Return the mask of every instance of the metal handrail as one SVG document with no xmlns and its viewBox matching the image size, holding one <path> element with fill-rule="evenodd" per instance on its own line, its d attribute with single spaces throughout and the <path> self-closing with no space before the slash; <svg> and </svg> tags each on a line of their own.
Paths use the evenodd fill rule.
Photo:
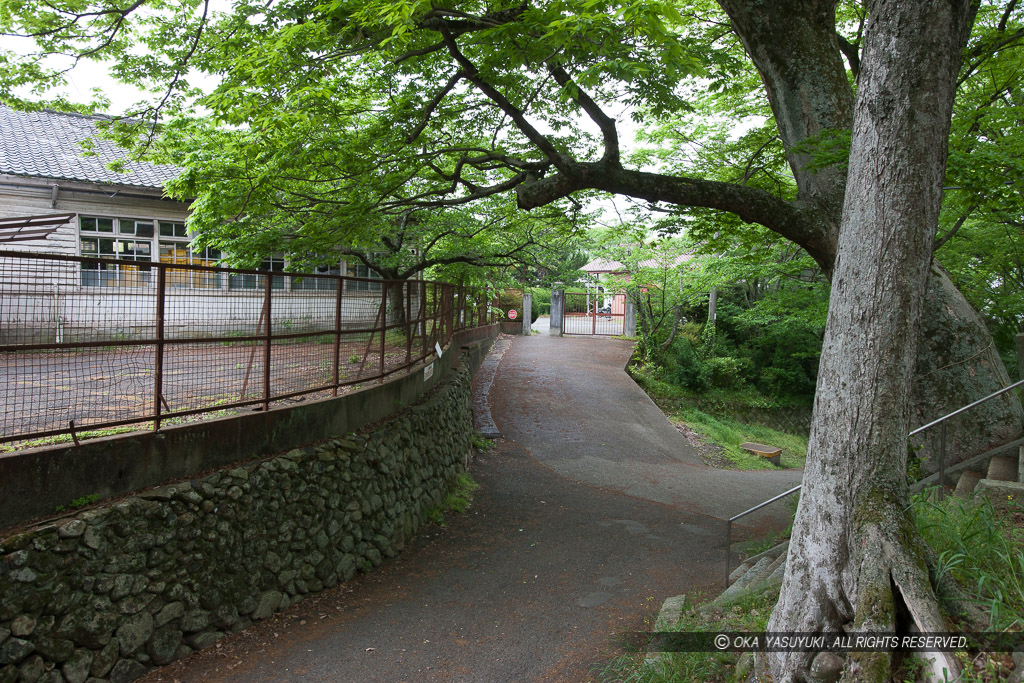
<svg viewBox="0 0 1024 683">
<path fill-rule="evenodd" d="M 910 432 L 907 436 L 913 436 L 947 419 L 955 416 L 1008 391 L 1024 385 L 1024 379 L 1023 379 L 967 405 L 949 414 L 939 418 L 934 421 L 916 429 Z"/>
<path fill-rule="evenodd" d="M 1024 386 L 1024 378 L 983 398 L 975 401 L 912 431 L 908 433 L 908 438 L 924 431 L 936 425 L 941 424 L 942 428 L 940 448 L 939 475 L 938 481 L 941 487 L 944 477 L 945 446 L 946 442 L 945 421 L 1002 394 L 1019 387 Z M 726 544 L 725 586 L 728 587 L 729 581 L 731 558 L 731 531 L 733 522 L 766 506 L 780 499 L 797 492 L 802 488 L 801 484 L 728 519 L 727 527 Z"/>
<path fill-rule="evenodd" d="M 731 558 L 731 535 L 732 523 L 736 520 L 754 512 L 780 499 L 790 495 L 800 490 L 803 485 L 799 485 L 789 490 L 759 504 L 728 519 L 726 542 L 726 548 L 727 556 L 726 561 L 725 586 L 728 587 L 729 581 Z"/>
</svg>

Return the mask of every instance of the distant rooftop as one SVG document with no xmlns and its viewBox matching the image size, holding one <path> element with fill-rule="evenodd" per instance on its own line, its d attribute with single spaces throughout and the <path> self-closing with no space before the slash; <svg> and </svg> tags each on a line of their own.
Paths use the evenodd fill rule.
<svg viewBox="0 0 1024 683">
<path fill-rule="evenodd" d="M 22 112 L 0 104 L 0 173 L 12 175 L 64 180 L 72 180 L 150 188 L 159 188 L 182 172 L 177 166 L 131 161 L 125 163 L 126 172 L 120 173 L 107 168 L 108 163 L 126 158 L 126 150 L 96 136 L 96 122 L 109 117 L 61 113 L 50 111 Z M 84 156 L 79 143 L 88 138 L 93 138 L 96 156 Z"/>
</svg>

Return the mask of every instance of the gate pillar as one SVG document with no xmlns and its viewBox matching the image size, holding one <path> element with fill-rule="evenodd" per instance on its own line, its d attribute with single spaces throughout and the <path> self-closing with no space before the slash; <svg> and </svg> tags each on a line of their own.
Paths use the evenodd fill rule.
<svg viewBox="0 0 1024 683">
<path fill-rule="evenodd" d="M 637 328 L 636 306 L 627 294 L 624 310 L 624 329 L 623 334 L 627 337 L 635 337 Z"/>
<path fill-rule="evenodd" d="M 562 336 L 563 321 L 564 313 L 564 290 L 558 289 L 551 289 L 550 321 L 549 335 Z"/>
<path fill-rule="evenodd" d="M 532 319 L 532 294 L 528 292 L 524 292 L 523 297 L 523 303 L 522 308 L 523 312 L 522 319 L 522 335 L 527 336 L 531 335 Z"/>
</svg>

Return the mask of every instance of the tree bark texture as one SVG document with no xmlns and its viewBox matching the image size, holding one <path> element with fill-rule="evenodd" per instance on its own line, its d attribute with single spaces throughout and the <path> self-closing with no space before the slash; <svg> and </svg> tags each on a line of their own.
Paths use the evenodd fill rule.
<svg viewBox="0 0 1024 683">
<path fill-rule="evenodd" d="M 825 218 L 820 225 L 820 234 L 805 247 L 817 258 L 827 263 L 826 272 L 830 272 L 835 255 L 846 176 L 845 168 L 833 167 L 812 171 L 806 168 L 812 157 L 800 144 L 827 131 L 849 130 L 853 116 L 853 96 L 838 46 L 835 19 L 836 0 L 796 0 L 784 4 L 763 0 L 720 0 L 720 4 L 729 16 L 733 26 L 764 82 L 768 99 L 798 187 L 798 200 L 812 203 L 821 209 Z"/>
<path fill-rule="evenodd" d="M 876 0 L 871 3 L 854 121 L 849 171 L 803 489 L 794 526 L 780 598 L 768 627 L 774 631 L 896 630 L 900 616 L 906 614 L 924 631 L 943 630 L 943 622 L 931 588 L 925 552 L 907 509 L 906 459 L 915 363 L 939 208 L 956 74 L 972 16 L 969 0 L 930 0 L 916 3 Z M 843 677 L 849 681 L 888 681 L 891 664 L 888 653 L 851 653 Z M 777 653 L 768 659 L 774 681 L 803 680 L 813 653 Z M 941 656 L 940 666 L 953 669 L 956 663 Z"/>
</svg>

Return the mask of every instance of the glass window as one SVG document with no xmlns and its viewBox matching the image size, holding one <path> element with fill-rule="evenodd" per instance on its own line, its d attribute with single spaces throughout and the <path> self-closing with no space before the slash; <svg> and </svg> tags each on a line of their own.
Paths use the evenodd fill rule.
<svg viewBox="0 0 1024 683">
<path fill-rule="evenodd" d="M 80 230 L 86 232 L 92 232 L 111 233 L 114 231 L 113 224 L 113 219 L 109 218 L 102 218 L 96 217 L 80 216 Z"/>
<path fill-rule="evenodd" d="M 211 248 L 194 248 L 185 241 L 172 241 L 160 240 L 159 245 L 159 256 L 162 263 L 199 265 L 200 266 L 218 266 L 221 256 L 220 250 Z M 221 287 L 221 273 L 187 269 L 168 269 L 167 284 L 172 287 L 180 288 L 187 287 L 208 289 Z"/>
<path fill-rule="evenodd" d="M 186 242 L 173 242 L 159 241 L 159 259 L 160 263 L 183 264 L 189 264 L 188 246 Z M 190 287 L 192 275 L 189 270 L 181 269 L 167 269 L 166 286 L 176 288 Z"/>
<path fill-rule="evenodd" d="M 331 278 L 309 277 L 291 277 L 292 282 L 291 287 L 293 291 L 337 291 L 337 280 Z M 341 271 L 339 266 L 317 266 L 309 271 L 321 275 L 328 275 L 339 276 Z"/>
<path fill-rule="evenodd" d="M 152 280 L 151 267 L 147 264 L 151 262 L 151 245 L 150 241 L 81 237 L 80 242 L 82 255 L 94 256 L 126 262 L 122 264 L 96 263 L 82 263 L 82 284 L 86 286 L 112 286 L 133 287 L 148 286 Z"/>
<path fill-rule="evenodd" d="M 347 266 L 347 276 L 353 278 L 364 278 L 380 280 L 382 276 L 364 264 L 360 263 L 349 263 Z M 380 282 L 368 282 L 364 280 L 348 280 L 346 290 L 361 291 L 370 291 L 379 292 L 381 288 Z"/>
<path fill-rule="evenodd" d="M 131 219 L 121 219 L 118 221 L 120 234 L 133 235 L 140 237 L 154 237 L 154 224 L 152 221 Z"/>
<path fill-rule="evenodd" d="M 229 275 L 229 289 L 262 289 L 264 286 L 263 276 L 251 274 L 246 274 L 242 275 Z M 262 271 L 281 272 L 285 271 L 285 261 L 283 256 L 276 255 L 262 261 L 258 269 Z M 284 277 L 275 277 L 271 284 L 272 289 L 284 289 Z"/>
<path fill-rule="evenodd" d="M 168 237 L 187 238 L 188 236 L 185 224 L 180 222 L 159 221 L 159 233 L 161 237 Z"/>
</svg>

